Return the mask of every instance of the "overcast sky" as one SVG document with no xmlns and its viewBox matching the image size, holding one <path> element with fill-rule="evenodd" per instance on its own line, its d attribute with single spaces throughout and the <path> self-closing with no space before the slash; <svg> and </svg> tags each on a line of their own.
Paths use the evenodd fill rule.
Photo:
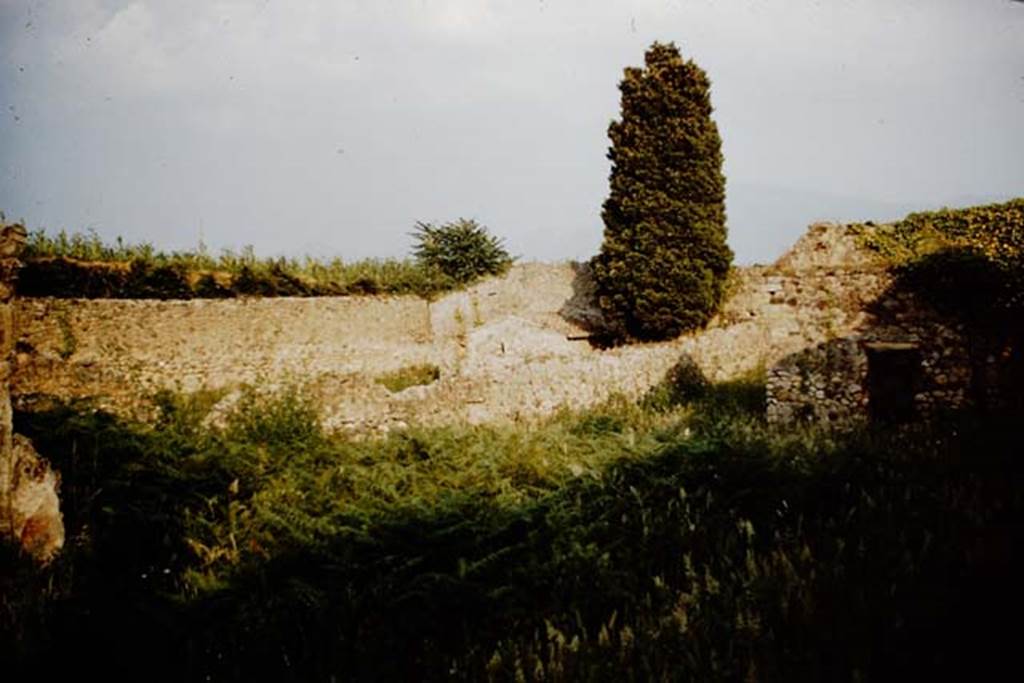
<svg viewBox="0 0 1024 683">
<path fill-rule="evenodd" d="M 473 217 L 504 238 L 511 251 L 527 259 L 588 258 L 601 241 L 600 207 L 608 190 L 607 125 L 618 113 L 618 84 L 625 66 L 642 64 L 644 50 L 654 40 L 673 41 L 708 72 L 725 158 L 729 239 L 739 262 L 771 261 L 815 219 L 887 219 L 920 209 L 1024 196 L 1024 3 L 1008 0 L 322 0 L 150 0 L 0 0 L 0 210 L 34 228 L 94 229 L 105 238 L 120 236 L 167 249 L 194 248 L 201 239 L 214 250 L 252 244 L 261 255 L 400 256 L 407 253 L 414 222 Z"/>
</svg>

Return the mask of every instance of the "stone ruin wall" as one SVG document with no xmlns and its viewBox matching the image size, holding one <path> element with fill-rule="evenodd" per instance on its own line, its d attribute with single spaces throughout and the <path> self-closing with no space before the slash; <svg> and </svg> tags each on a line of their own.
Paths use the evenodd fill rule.
<svg viewBox="0 0 1024 683">
<path fill-rule="evenodd" d="M 970 361 L 962 328 L 921 315 L 913 308 L 908 319 L 899 325 L 880 323 L 873 319 L 847 336 L 823 342 L 785 359 L 770 370 L 766 379 L 768 396 L 767 417 L 770 422 L 783 423 L 806 421 L 813 423 L 863 421 L 869 419 L 869 354 L 874 350 L 879 353 L 886 347 L 912 348 L 919 363 L 913 390 L 914 413 L 926 418 L 944 410 L 964 407 L 970 400 Z"/>
<path fill-rule="evenodd" d="M 578 408 L 601 402 L 614 393 L 637 397 L 659 382 L 684 354 L 692 358 L 712 381 L 733 378 L 849 332 L 862 325 L 864 301 L 884 286 L 884 273 L 862 261 L 851 267 L 850 239 L 838 228 L 818 230 L 831 241 L 824 250 L 808 236 L 775 267 L 739 269 L 734 294 L 708 330 L 673 341 L 601 350 L 588 344 L 585 329 L 573 322 L 596 315 L 588 303 L 587 279 L 572 265 L 522 264 L 506 275 L 430 303 L 414 297 L 149 301 L 24 299 L 15 303 L 17 334 L 13 388 L 16 403 L 27 406 L 42 397 L 95 398 L 99 406 L 125 414 L 145 413 L 146 396 L 159 389 L 227 391 L 226 403 L 239 383 L 279 386 L 299 381 L 320 399 L 327 427 L 384 429 L 414 422 L 514 420 L 548 414 L 561 405 Z M 440 381 L 393 394 L 375 380 L 385 373 L 416 363 L 433 363 L 441 369 Z"/>
<path fill-rule="evenodd" d="M 662 381 L 676 364 L 693 361 L 711 381 L 723 381 L 766 370 L 768 420 L 775 423 L 860 421 L 868 416 L 868 348 L 877 343 L 914 345 L 920 355 L 920 378 L 912 400 L 918 415 L 966 404 L 972 376 L 965 330 L 931 315 L 909 296 L 892 293 L 892 274 L 859 246 L 853 227 L 815 224 L 776 264 L 737 269 L 730 298 L 706 330 L 671 341 L 601 349 L 588 343 L 587 326 L 599 318 L 585 266 L 518 264 L 507 274 L 429 303 L 416 297 L 330 297 L 171 301 L 14 299 L 12 280 L 18 268 L 17 252 L 25 233 L 6 225 L 0 238 L 0 534 L 12 536 L 41 561 L 52 557 L 64 542 L 57 497 L 59 477 L 22 436 L 12 435 L 12 404 L 28 410 L 56 399 L 87 399 L 98 407 L 138 419 L 153 415 L 152 395 L 158 390 L 214 392 L 220 402 L 213 412 L 229 410 L 244 383 L 271 389 L 299 385 L 316 399 L 328 430 L 383 431 L 412 424 L 519 421 L 546 416 L 561 407 L 585 408 L 617 394 L 637 398 Z M 439 366 L 439 380 L 393 393 L 377 381 L 386 373 L 424 362 Z"/>
<path fill-rule="evenodd" d="M 802 287 L 820 281 L 832 271 L 852 286 L 864 287 L 849 304 L 861 309 L 856 324 L 849 328 L 835 331 L 824 340 L 785 357 L 771 367 L 767 375 L 767 419 L 775 423 L 806 421 L 817 423 L 865 421 L 869 418 L 869 355 L 873 349 L 896 346 L 914 349 L 919 364 L 912 399 L 916 416 L 927 417 L 947 409 L 960 408 L 967 404 L 971 377 L 967 331 L 957 323 L 941 318 L 908 293 L 893 290 L 894 278 L 884 270 L 872 269 L 870 259 L 866 254 L 833 249 L 836 240 L 845 241 L 853 237 L 853 230 L 818 227 L 812 228 L 804 239 L 804 248 L 792 254 Z M 838 267 L 810 262 L 804 257 L 814 253 L 832 253 L 840 257 Z M 778 265 L 784 270 L 789 267 L 785 257 Z"/>
<path fill-rule="evenodd" d="M 413 423 L 517 421 L 547 415 L 559 407 L 584 408 L 618 394 L 636 398 L 657 384 L 686 355 L 712 380 L 727 380 L 767 367 L 769 419 L 786 421 L 810 414 L 817 419 L 865 415 L 866 340 L 940 339 L 944 342 L 927 359 L 932 384 L 921 402 L 959 397 L 963 360 L 957 331 L 935 326 L 907 302 L 898 303 L 890 316 L 868 311 L 892 282 L 884 267 L 859 248 L 851 228 L 825 224 L 816 225 L 772 267 L 738 268 L 733 294 L 707 330 L 669 342 L 632 345 L 604 350 L 589 345 L 583 323 L 596 317 L 586 271 L 575 265 L 519 264 L 507 274 L 430 303 L 414 297 L 345 297 L 162 301 L 25 299 L 15 302 L 16 338 L 12 387 L 15 403 L 26 408 L 47 397 L 95 399 L 99 406 L 123 414 L 143 416 L 151 405 L 145 397 L 160 389 L 220 391 L 224 408 L 230 407 L 242 382 L 273 388 L 299 383 L 318 399 L 327 428 L 383 431 Z M 440 380 L 392 394 L 376 380 L 388 372 L 423 362 L 440 367 Z"/>
<path fill-rule="evenodd" d="M 938 321 L 919 320 L 900 327 L 872 326 L 857 330 L 849 336 L 822 343 L 785 359 L 770 370 L 766 379 L 768 396 L 767 417 L 770 422 L 781 423 L 804 421 L 817 423 L 858 420 L 863 421 L 869 419 L 868 357 L 874 347 L 897 346 L 913 348 L 921 360 L 913 400 L 916 415 L 927 417 L 947 409 L 961 408 L 968 403 L 970 376 L 968 356 L 962 330 Z"/>
</svg>

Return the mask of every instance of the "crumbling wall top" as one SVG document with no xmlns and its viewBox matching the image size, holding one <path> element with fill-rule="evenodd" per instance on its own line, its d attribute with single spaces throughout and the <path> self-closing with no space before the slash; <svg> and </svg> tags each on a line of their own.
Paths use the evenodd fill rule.
<svg viewBox="0 0 1024 683">
<path fill-rule="evenodd" d="M 797 273 L 805 271 L 822 269 L 871 271 L 885 269 L 885 264 L 877 255 L 864 248 L 860 238 L 865 230 L 871 230 L 871 226 L 850 225 L 830 223 L 817 223 L 810 226 L 803 236 L 782 256 L 774 263 L 774 269 L 784 273 L 789 272 Z"/>
</svg>

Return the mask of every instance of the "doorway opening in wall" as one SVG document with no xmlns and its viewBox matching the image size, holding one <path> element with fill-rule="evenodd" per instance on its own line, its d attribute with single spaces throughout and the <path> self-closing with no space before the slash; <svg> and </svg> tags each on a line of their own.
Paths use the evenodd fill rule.
<svg viewBox="0 0 1024 683">
<path fill-rule="evenodd" d="M 921 367 L 920 354 L 916 345 L 908 343 L 873 343 L 865 345 L 868 361 L 867 389 L 869 404 L 869 412 L 872 422 L 882 424 L 895 424 L 911 421 L 915 416 L 914 397 L 917 391 Z"/>
</svg>

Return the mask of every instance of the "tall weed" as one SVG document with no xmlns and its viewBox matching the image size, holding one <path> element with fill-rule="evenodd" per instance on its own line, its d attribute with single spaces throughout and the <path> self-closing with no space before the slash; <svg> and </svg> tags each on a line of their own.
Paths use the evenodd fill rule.
<svg viewBox="0 0 1024 683">
<path fill-rule="evenodd" d="M 18 430 L 30 435 L 62 472 L 69 549 L 39 581 L 52 587 L 31 604 L 6 603 L 6 614 L 35 614 L 19 621 L 21 636 L 3 640 L 11 662 L 44 669 L 54 651 L 73 656 L 83 670 L 107 670 L 112 660 L 126 672 L 176 679 L 427 680 L 860 680 L 962 673 L 984 675 L 1013 651 L 997 616 L 1009 616 L 1019 592 L 1007 554 L 1017 541 L 1022 500 L 1019 436 L 1012 423 L 952 416 L 944 423 L 890 434 L 774 431 L 754 416 L 754 386 L 709 389 L 705 399 L 655 411 L 619 398 L 584 414 L 565 412 L 531 426 L 459 426 L 409 429 L 377 439 L 355 440 L 323 434 L 301 393 L 247 392 L 222 427 L 210 426 L 205 413 L 213 397 L 162 397 L 163 416 L 154 427 L 128 424 L 78 404 L 18 417 Z"/>
</svg>

